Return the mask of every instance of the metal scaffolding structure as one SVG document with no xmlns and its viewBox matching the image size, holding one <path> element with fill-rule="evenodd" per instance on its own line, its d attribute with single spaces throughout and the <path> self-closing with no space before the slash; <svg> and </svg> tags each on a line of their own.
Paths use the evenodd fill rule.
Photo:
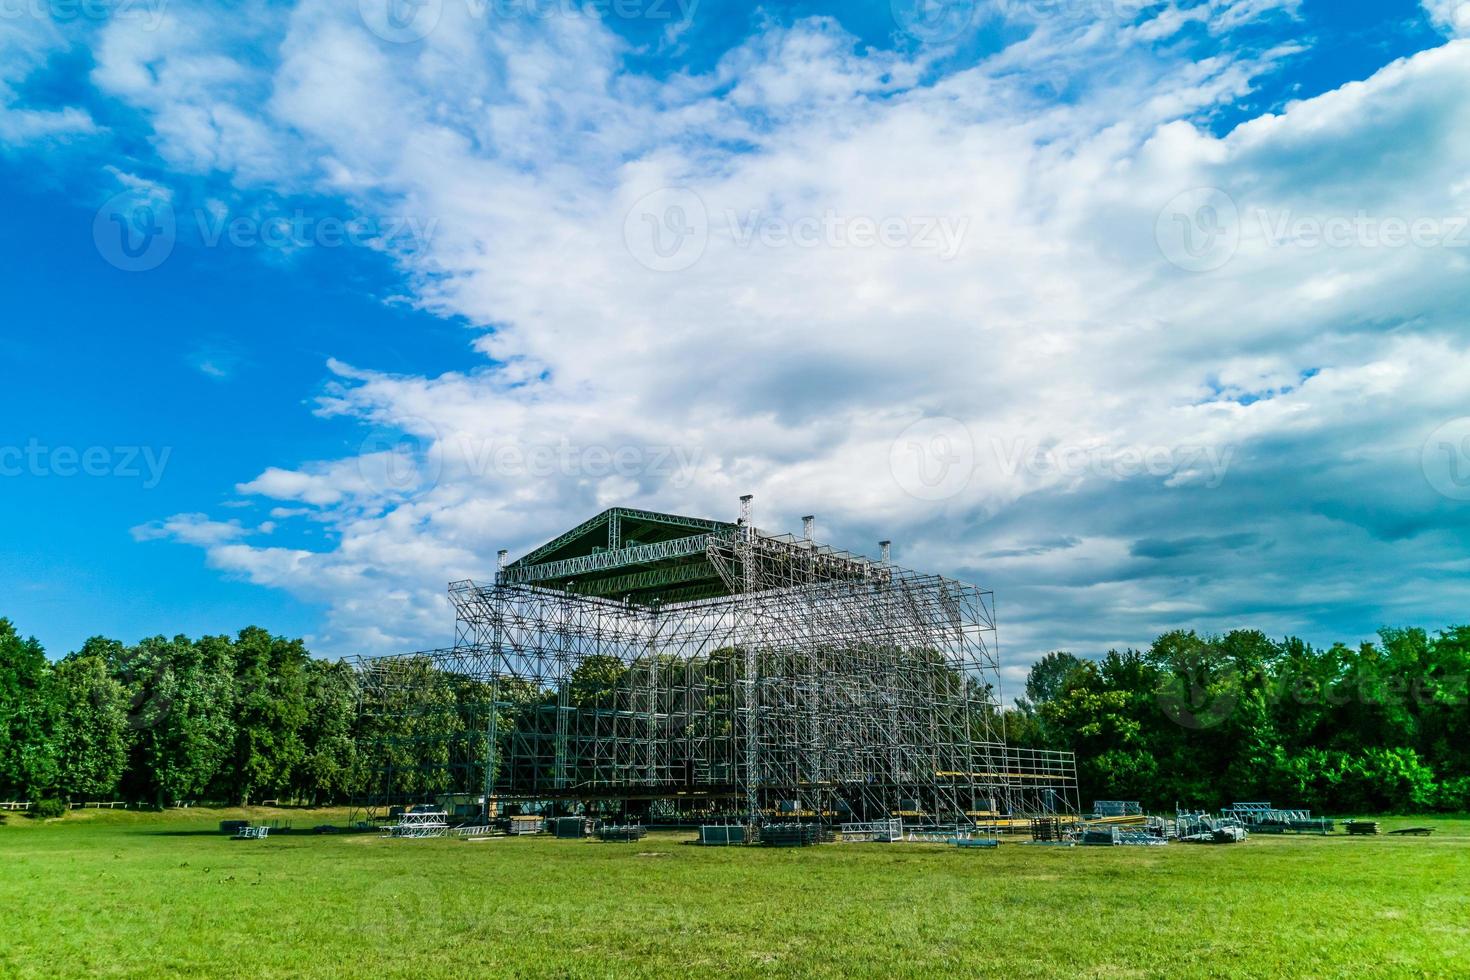
<svg viewBox="0 0 1470 980">
<path fill-rule="evenodd" d="M 901 819 L 916 825 L 993 826 L 1002 818 L 1077 811 L 1075 766 L 1070 754 L 1008 749 L 1003 739 L 992 595 L 972 586 L 818 544 L 809 518 L 802 538 L 758 531 L 743 497 L 741 520 L 730 523 L 618 508 L 600 515 L 499 570 L 494 585 L 458 582 L 449 587 L 458 625 L 453 649 L 359 660 L 367 806 L 476 799 L 487 817 L 501 804 L 551 803 L 646 816 L 713 815 L 750 824 L 797 820 L 829 823 Z"/>
</svg>

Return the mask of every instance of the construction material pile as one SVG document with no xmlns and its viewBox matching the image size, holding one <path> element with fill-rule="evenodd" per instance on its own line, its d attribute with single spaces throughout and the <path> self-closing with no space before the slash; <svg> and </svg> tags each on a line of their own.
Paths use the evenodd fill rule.
<svg viewBox="0 0 1470 980">
<path fill-rule="evenodd" d="M 450 828 L 447 821 L 447 813 L 441 810 L 415 808 L 400 815 L 398 824 L 383 828 L 382 836 L 396 838 L 417 839 L 446 837 Z"/>
<path fill-rule="evenodd" d="M 1176 815 L 1175 832 L 1178 839 L 1184 843 L 1203 843 L 1218 844 L 1239 843 L 1247 840 L 1248 832 L 1239 819 L 1232 817 L 1218 817 L 1202 812 L 1181 811 Z"/>
<path fill-rule="evenodd" d="M 1222 817 L 1235 818 L 1250 831 L 1279 834 L 1288 833 L 1299 833 L 1330 834 L 1335 828 L 1335 821 L 1324 818 L 1314 818 L 1310 810 L 1277 808 L 1269 802 L 1237 803 L 1222 809 Z"/>
</svg>

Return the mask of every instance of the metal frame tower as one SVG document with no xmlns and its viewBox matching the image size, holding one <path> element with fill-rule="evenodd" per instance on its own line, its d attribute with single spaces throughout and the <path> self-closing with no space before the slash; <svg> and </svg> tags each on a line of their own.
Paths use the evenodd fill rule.
<svg viewBox="0 0 1470 980">
<path fill-rule="evenodd" d="M 752 823 L 796 819 L 832 822 L 902 818 L 914 824 L 985 825 L 1000 816 L 1077 811 L 1075 766 L 1070 754 L 1009 750 L 1003 739 L 992 595 L 971 585 L 893 565 L 863 557 L 819 544 L 808 518 L 801 538 L 758 530 L 747 496 L 734 523 L 614 508 L 499 569 L 494 584 L 453 583 L 457 641 L 452 649 L 359 660 L 366 800 L 370 805 L 471 796 L 479 805 L 548 802 L 669 816 L 715 814 Z"/>
</svg>

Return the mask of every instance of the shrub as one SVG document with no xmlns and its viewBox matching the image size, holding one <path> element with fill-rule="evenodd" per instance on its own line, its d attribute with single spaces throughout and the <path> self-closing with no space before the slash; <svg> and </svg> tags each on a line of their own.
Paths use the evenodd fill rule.
<svg viewBox="0 0 1470 980">
<path fill-rule="evenodd" d="M 1440 783 L 1437 805 L 1438 809 L 1451 812 L 1463 812 L 1470 807 L 1470 777 L 1449 778 Z"/>
<path fill-rule="evenodd" d="M 46 819 L 59 818 L 67 812 L 68 806 L 63 800 L 55 798 L 38 800 L 31 809 L 32 816 L 38 819 Z"/>
</svg>

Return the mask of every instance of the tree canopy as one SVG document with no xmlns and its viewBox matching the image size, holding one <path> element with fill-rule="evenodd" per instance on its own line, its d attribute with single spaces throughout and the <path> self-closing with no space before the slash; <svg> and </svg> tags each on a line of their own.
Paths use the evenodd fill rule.
<svg viewBox="0 0 1470 980">
<path fill-rule="evenodd" d="M 1470 797 L 1470 707 L 1466 687 L 1470 672 L 1470 627 L 1457 627 L 1431 637 L 1423 629 L 1383 629 L 1377 642 L 1315 648 L 1293 637 L 1277 642 L 1257 631 L 1238 630 L 1216 637 L 1178 630 L 1161 636 L 1146 650 L 1111 651 L 1095 661 L 1063 652 L 1048 654 L 1032 671 L 1024 696 L 1006 716 L 1008 736 L 1018 744 L 1077 752 L 1082 798 L 1134 798 L 1155 809 L 1259 799 L 1326 812 L 1465 810 Z"/>
</svg>

